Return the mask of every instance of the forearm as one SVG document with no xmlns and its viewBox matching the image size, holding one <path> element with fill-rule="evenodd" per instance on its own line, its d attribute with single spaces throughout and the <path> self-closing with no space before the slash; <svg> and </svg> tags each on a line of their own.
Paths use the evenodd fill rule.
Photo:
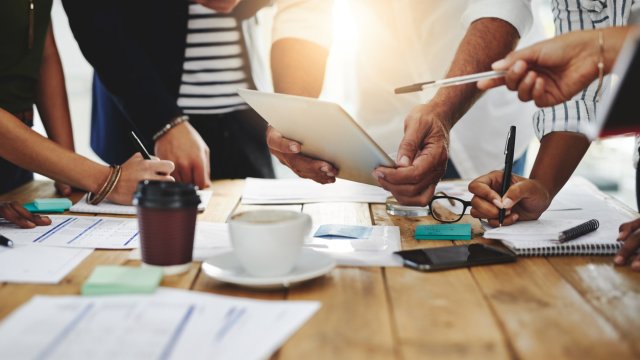
<svg viewBox="0 0 640 360">
<path fill-rule="evenodd" d="M 490 70 L 492 62 L 501 59 L 514 49 L 519 39 L 518 31 L 510 23 L 494 18 L 482 18 L 472 23 L 468 29 L 458 48 L 451 66 L 447 74 L 448 77 L 470 74 Z M 440 88 L 429 104 L 440 110 L 441 117 L 450 128 L 461 118 L 481 95 L 481 91 L 473 84 Z"/>
<path fill-rule="evenodd" d="M 328 50 L 321 46 L 309 41 L 292 38 L 284 38 L 276 41 L 272 46 L 271 53 L 271 67 L 273 76 L 274 90 L 280 93 L 311 97 L 318 97 L 322 89 L 324 78 Z"/>
<path fill-rule="evenodd" d="M 49 137 L 51 139 L 67 149 L 74 151 L 73 137 L 67 96 L 62 66 L 55 42 L 51 27 L 49 27 L 46 38 L 38 86 L 36 104 L 44 126 Z"/>
<path fill-rule="evenodd" d="M 29 170 L 40 173 L 55 180 L 86 190 L 95 192 L 104 182 L 108 175 L 108 167 L 100 165 L 88 159 L 58 145 L 37 133 L 29 128 L 8 112 L 0 109 L 0 157 Z"/>
<path fill-rule="evenodd" d="M 578 133 L 568 132 L 552 132 L 542 138 L 540 148 L 529 178 L 539 181 L 548 191 L 552 199 L 559 192 L 570 177 L 576 168 L 589 147 L 590 142 L 585 136 Z"/>
</svg>

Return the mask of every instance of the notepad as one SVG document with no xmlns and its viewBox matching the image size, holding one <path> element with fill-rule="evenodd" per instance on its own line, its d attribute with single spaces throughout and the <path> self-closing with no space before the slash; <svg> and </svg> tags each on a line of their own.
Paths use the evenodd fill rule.
<svg viewBox="0 0 640 360">
<path fill-rule="evenodd" d="M 606 255 L 616 253 L 620 246 L 615 235 L 603 236 L 593 229 L 582 229 L 579 233 L 573 230 L 588 223 L 587 219 L 576 219 L 550 218 L 548 214 L 547 217 L 538 220 L 518 222 L 512 225 L 492 228 L 485 224 L 484 238 L 499 240 L 518 255 L 527 256 L 574 255 Z M 560 243 L 561 234 L 568 231 L 575 232 L 576 240 Z"/>
<path fill-rule="evenodd" d="M 84 196 L 84 197 L 70 208 L 70 212 L 108 214 L 127 215 L 136 215 L 136 207 L 132 205 L 122 205 L 113 203 L 106 200 L 97 205 L 91 205 L 86 201 L 87 195 Z M 201 212 L 205 210 L 213 193 L 213 190 L 200 190 L 196 193 L 200 196 L 201 202 L 198 206 L 198 211 Z"/>
<path fill-rule="evenodd" d="M 415 233 L 415 240 L 471 240 L 472 238 L 471 224 L 436 224 L 432 225 L 417 225 Z"/>
<path fill-rule="evenodd" d="M 84 295 L 130 294 L 145 294 L 154 292 L 161 280 L 163 275 L 162 269 L 158 268 L 144 267 L 112 266 L 97 266 L 82 287 L 81 292 Z"/>
</svg>

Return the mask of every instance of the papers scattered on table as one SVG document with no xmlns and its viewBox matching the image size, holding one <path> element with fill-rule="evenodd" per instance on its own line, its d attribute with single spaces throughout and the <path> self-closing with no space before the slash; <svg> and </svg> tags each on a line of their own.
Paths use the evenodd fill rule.
<svg viewBox="0 0 640 360">
<path fill-rule="evenodd" d="M 393 252 L 401 250 L 400 233 L 398 226 L 369 226 L 369 231 L 363 232 L 364 238 L 326 237 L 309 237 L 304 246 L 329 255 L 337 261 L 338 265 L 349 266 L 401 266 L 402 264 L 393 256 Z M 196 237 L 193 254 L 194 260 L 203 261 L 215 255 L 232 250 L 227 223 L 220 223 L 197 222 Z M 140 250 L 136 249 L 130 253 L 130 260 L 140 260 Z M 319 227 L 315 227 L 310 234 L 315 234 Z"/>
<path fill-rule="evenodd" d="M 349 266 L 402 266 L 402 262 L 393 256 L 393 252 L 401 250 L 400 233 L 398 226 L 370 226 L 371 231 L 364 232 L 366 235 L 361 238 L 351 238 L 335 236 L 321 237 L 314 237 L 308 240 L 305 246 L 309 247 L 317 251 L 325 253 L 332 257 L 337 261 L 338 265 Z M 318 227 L 312 231 L 312 234 L 316 234 Z"/>
<path fill-rule="evenodd" d="M 88 249 L 54 248 L 31 245 L 22 245 L 16 244 L 14 248 L 8 248 L 0 246 L 0 282 L 33 283 L 40 283 L 53 284 L 57 283 L 62 279 L 88 256 L 91 254 L 92 250 Z"/>
<path fill-rule="evenodd" d="M 97 205 L 92 205 L 87 202 L 86 199 L 88 195 L 85 195 L 84 197 L 70 208 L 70 212 L 105 214 L 130 215 L 136 215 L 136 207 L 132 205 L 122 205 L 113 203 L 106 200 Z M 213 193 L 211 190 L 199 190 L 198 193 L 202 202 L 198 206 L 198 211 L 204 211 L 208 204 Z"/>
<path fill-rule="evenodd" d="M 51 215 L 52 224 L 48 226 L 40 226 L 30 229 L 21 229 L 14 225 L 8 224 L 0 224 L 0 232 L 18 244 L 26 245 L 31 244 L 80 248 L 127 249 L 138 247 L 138 230 L 137 219 L 109 218 L 82 216 L 69 216 Z"/>
<path fill-rule="evenodd" d="M 11 314 L 0 326 L 0 359 L 33 359 L 37 358 L 60 359 L 264 359 L 269 357 L 319 309 L 321 303 L 310 301 L 264 301 L 230 297 L 180 290 L 160 288 L 154 295 L 91 297 L 69 296 L 37 296 Z"/>
<path fill-rule="evenodd" d="M 384 203 L 391 194 L 380 187 L 339 179 L 335 183 L 323 185 L 308 179 L 267 179 L 247 178 L 242 198 L 242 204 L 287 204 L 329 202 L 351 202 Z"/>
</svg>

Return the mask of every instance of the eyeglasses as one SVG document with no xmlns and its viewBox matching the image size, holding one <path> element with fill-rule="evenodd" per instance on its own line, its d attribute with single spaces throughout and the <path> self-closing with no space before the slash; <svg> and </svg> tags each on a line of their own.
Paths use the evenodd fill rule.
<svg viewBox="0 0 640 360">
<path fill-rule="evenodd" d="M 433 196 L 429 204 L 430 213 L 436 221 L 447 223 L 453 223 L 461 220 L 465 214 L 467 209 L 471 207 L 471 202 L 463 200 L 459 198 L 445 195 L 437 195 Z"/>
<path fill-rule="evenodd" d="M 431 215 L 436 220 L 443 223 L 453 223 L 461 220 L 465 214 L 467 209 L 471 207 L 471 202 L 456 197 L 450 196 L 443 192 L 439 192 L 433 196 L 427 207 L 407 206 L 401 205 L 394 200 L 392 201 L 388 200 L 386 206 L 387 212 L 392 215 L 399 216 L 426 216 Z"/>
</svg>

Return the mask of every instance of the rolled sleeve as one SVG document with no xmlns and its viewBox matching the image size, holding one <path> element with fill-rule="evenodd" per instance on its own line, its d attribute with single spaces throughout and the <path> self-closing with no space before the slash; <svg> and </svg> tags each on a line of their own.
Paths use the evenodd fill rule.
<svg viewBox="0 0 640 360">
<path fill-rule="evenodd" d="M 332 17 L 331 19 L 333 0 L 280 0 L 275 2 L 277 10 L 274 19 L 272 38 L 273 42 L 283 38 L 296 38 L 306 40 L 317 44 L 327 49 L 331 46 L 332 34 Z"/>
<path fill-rule="evenodd" d="M 521 38 L 528 32 L 532 25 L 533 21 L 533 16 L 531 8 L 531 0 L 472 0 L 463 14 L 462 19 L 463 24 L 468 27 L 473 22 L 482 18 L 496 18 L 501 19 L 513 25 L 517 30 Z"/>
</svg>

